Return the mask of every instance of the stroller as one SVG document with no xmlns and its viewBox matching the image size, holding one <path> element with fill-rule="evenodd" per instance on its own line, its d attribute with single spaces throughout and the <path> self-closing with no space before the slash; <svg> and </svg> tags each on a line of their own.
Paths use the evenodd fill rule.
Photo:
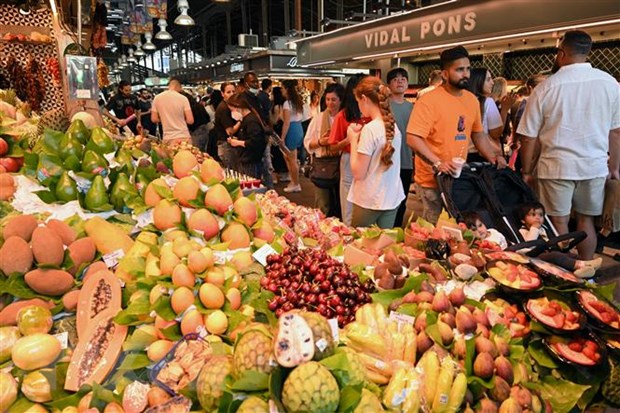
<svg viewBox="0 0 620 413">
<path fill-rule="evenodd" d="M 585 233 L 581 231 L 573 232 L 559 236 L 549 217 L 545 215 L 545 221 L 544 226 L 548 234 L 554 235 L 549 241 L 537 240 L 526 242 L 519 231 L 521 224 L 516 214 L 519 206 L 525 203 L 538 201 L 536 195 L 515 172 L 508 168 L 499 170 L 489 163 L 472 163 L 465 166 L 460 177 L 456 179 L 448 175 L 438 174 L 437 179 L 442 198 L 449 214 L 459 220 L 461 212 L 472 211 L 479 212 L 486 226 L 490 224 L 505 236 L 510 245 L 506 250 L 513 251 L 529 249 L 527 255 L 536 256 L 547 250 L 559 250 L 565 252 L 569 251 L 586 237 Z M 476 191 L 486 198 L 483 202 L 490 215 L 488 220 L 477 208 L 477 204 L 469 203 L 468 194 L 473 186 L 482 188 Z"/>
<path fill-rule="evenodd" d="M 492 202 L 494 196 L 490 191 L 487 185 L 480 175 L 480 171 L 485 165 L 481 163 L 470 163 L 464 165 L 461 174 L 459 178 L 455 178 L 450 175 L 440 174 L 436 176 L 441 198 L 445 208 L 449 215 L 458 221 L 462 220 L 462 213 L 467 212 L 476 212 L 486 226 L 495 228 L 502 233 L 510 244 L 520 243 L 522 241 L 512 229 L 509 223 L 501 219 L 501 214 L 496 212 L 497 204 Z"/>
</svg>

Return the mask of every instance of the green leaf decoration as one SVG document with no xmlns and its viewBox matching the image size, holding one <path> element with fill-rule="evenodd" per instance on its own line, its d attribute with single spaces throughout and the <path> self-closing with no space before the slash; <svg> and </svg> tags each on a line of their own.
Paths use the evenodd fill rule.
<svg viewBox="0 0 620 413">
<path fill-rule="evenodd" d="M 161 333 L 168 339 L 173 341 L 177 341 L 181 339 L 183 337 L 182 336 L 179 323 L 175 323 L 175 324 L 167 328 L 161 330 Z"/>
<path fill-rule="evenodd" d="M 414 291 L 418 292 L 423 282 L 428 279 L 427 275 L 421 274 L 413 278 L 412 276 L 408 277 L 404 285 L 401 289 L 389 290 L 373 294 L 371 294 L 373 302 L 378 303 L 382 305 L 387 308 L 395 299 L 401 298 L 410 291 Z"/>
<path fill-rule="evenodd" d="M 171 306 L 171 297 L 167 295 L 161 295 L 151 308 L 153 310 L 161 317 L 166 321 L 171 321 L 176 318 L 176 314 Z"/>
<path fill-rule="evenodd" d="M 338 410 L 339 413 L 349 413 L 353 412 L 359 403 L 361 398 L 362 385 L 355 386 L 347 386 L 341 389 L 340 396 L 340 400 Z"/>
<path fill-rule="evenodd" d="M 112 390 L 110 390 L 96 383 L 92 383 L 92 388 L 93 394 L 91 402 L 90 407 L 95 407 L 99 409 L 99 411 L 103 411 L 106 405 L 113 402 L 121 403 L 121 395 L 115 395 Z"/>
<path fill-rule="evenodd" d="M 142 351 L 149 345 L 154 342 L 157 338 L 140 328 L 136 328 L 133 332 L 131 336 L 127 339 L 123 345 L 123 351 Z M 117 323 L 119 322 L 115 320 Z"/>
<path fill-rule="evenodd" d="M 590 387 L 589 385 L 579 385 L 566 380 L 555 378 L 551 376 L 544 376 L 537 382 L 531 383 L 527 386 L 539 391 L 543 399 L 549 401 L 554 413 L 570 413 L 574 407 L 582 396 Z"/>
<path fill-rule="evenodd" d="M 145 353 L 127 353 L 122 362 L 117 368 L 117 370 L 130 371 L 137 370 L 148 366 L 153 363 L 150 361 Z"/>
<path fill-rule="evenodd" d="M 539 365 L 547 368 L 554 369 L 559 366 L 545 348 L 541 340 L 532 340 L 529 344 L 527 350 L 529 354 Z"/>
<path fill-rule="evenodd" d="M 231 385 L 231 389 L 235 391 L 249 392 L 267 390 L 269 387 L 269 375 L 261 372 L 255 371 L 245 371 L 243 375 Z"/>
</svg>

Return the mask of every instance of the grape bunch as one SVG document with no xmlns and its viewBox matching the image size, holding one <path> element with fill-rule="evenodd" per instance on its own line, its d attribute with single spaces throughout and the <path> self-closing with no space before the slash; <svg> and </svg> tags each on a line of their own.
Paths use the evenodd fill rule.
<svg viewBox="0 0 620 413">
<path fill-rule="evenodd" d="M 266 275 L 260 279 L 261 287 L 276 294 L 268 303 L 268 308 L 278 316 L 294 309 L 304 309 L 317 312 L 329 319 L 336 318 L 341 328 L 355 319 L 355 312 L 361 305 L 372 302 L 370 294 L 375 288 L 374 283 L 369 279 L 365 283 L 361 283 L 357 275 L 351 272 L 348 267 L 329 256 L 324 250 L 298 250 L 295 246 L 284 250 L 282 254 L 274 254 L 267 257 Z"/>
</svg>

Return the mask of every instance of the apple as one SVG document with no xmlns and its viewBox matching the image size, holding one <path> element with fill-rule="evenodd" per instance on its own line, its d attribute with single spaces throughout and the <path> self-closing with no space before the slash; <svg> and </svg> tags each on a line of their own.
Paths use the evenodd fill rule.
<svg viewBox="0 0 620 413">
<path fill-rule="evenodd" d="M 8 151 L 9 150 L 9 146 L 7 142 L 2 138 L 0 138 L 0 156 L 4 156 Z"/>
<path fill-rule="evenodd" d="M 13 172 L 17 172 L 19 169 L 19 165 L 17 161 L 13 158 L 7 158 L 0 158 L 0 165 L 4 167 L 7 170 L 5 171 L 11 173 Z"/>
</svg>

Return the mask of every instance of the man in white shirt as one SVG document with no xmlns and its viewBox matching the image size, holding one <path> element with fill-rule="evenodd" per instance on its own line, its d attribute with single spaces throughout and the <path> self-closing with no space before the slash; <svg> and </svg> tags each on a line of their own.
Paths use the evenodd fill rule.
<svg viewBox="0 0 620 413">
<path fill-rule="evenodd" d="M 583 31 L 573 30 L 566 33 L 557 51 L 556 62 L 557 72 L 534 89 L 528 101 L 517 132 L 521 137 L 523 145 L 521 150 L 523 179 L 531 184 L 534 179 L 531 174 L 534 168 L 535 139 L 539 139 L 541 151 L 537 167 L 537 176 L 541 201 L 559 234 L 567 233 L 571 208 L 576 212 L 577 229 L 586 232 L 587 238 L 577 246 L 581 260 L 592 260 L 596 245 L 594 218 L 602 213 L 606 178 L 620 179 L 620 87 L 612 76 L 591 66 L 586 60 L 592 45 L 591 37 Z"/>
<path fill-rule="evenodd" d="M 426 88 L 422 89 L 417 92 L 417 99 L 418 99 L 425 94 L 435 89 L 435 88 L 443 83 L 443 79 L 442 77 L 441 70 L 433 70 L 429 78 L 429 84 Z"/>
<path fill-rule="evenodd" d="M 162 122 L 163 134 L 163 142 L 181 141 L 184 140 L 190 142 L 190 134 L 187 124 L 194 124 L 194 119 L 188 99 L 180 93 L 182 90 L 180 80 L 171 77 L 168 90 L 159 94 L 154 98 L 152 107 L 151 118 L 154 123 Z"/>
</svg>

